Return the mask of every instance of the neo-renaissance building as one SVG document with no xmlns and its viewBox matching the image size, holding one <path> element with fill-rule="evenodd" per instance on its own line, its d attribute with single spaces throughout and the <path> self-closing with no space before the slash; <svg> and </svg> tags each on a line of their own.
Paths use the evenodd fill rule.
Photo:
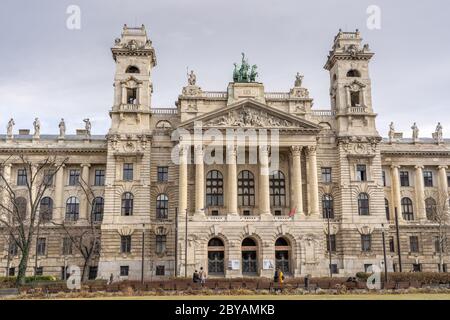
<svg viewBox="0 0 450 320">
<path fill-rule="evenodd" d="M 67 265 L 82 265 L 83 260 L 60 225 L 75 229 L 90 228 L 92 219 L 101 235 L 101 243 L 89 265 L 89 278 L 140 279 L 143 266 L 145 279 L 168 278 L 178 274 L 191 276 L 194 269 L 205 268 L 211 277 L 273 276 L 275 266 L 290 276 L 328 276 L 330 267 L 334 273 L 345 276 L 364 271 L 372 264 L 381 266 L 383 261 L 382 234 L 384 230 L 388 270 L 398 270 L 399 265 L 394 213 L 397 207 L 403 271 L 440 271 L 438 234 L 443 225 L 434 218 L 442 206 L 447 211 L 450 179 L 450 140 L 442 139 L 441 128 L 431 137 L 405 138 L 392 128 L 388 138 L 382 139 L 375 125 L 376 109 L 373 105 L 369 64 L 373 54 L 368 45 L 363 45 L 360 32 L 338 32 L 324 66 L 330 76 L 331 109 L 313 110 L 313 101 L 298 75 L 293 87 L 285 92 L 266 92 L 263 83 L 255 81 L 244 58 L 240 69 L 236 66 L 233 79 L 222 92 L 205 91 L 199 87 L 193 72 L 178 98 L 175 108 L 158 108 L 152 104 L 152 73 L 157 64 L 155 51 L 144 28 L 125 27 L 112 48 L 115 69 L 113 105 L 108 111 L 111 118 L 110 131 L 101 136 L 90 135 L 89 130 L 78 130 L 76 135 L 64 134 L 46 135 L 22 130 L 0 135 L 0 159 L 2 173 L 19 193 L 25 191 L 23 165 L 11 155 L 23 154 L 37 163 L 51 154 L 68 160 L 57 173 L 40 205 L 46 216 L 30 254 L 29 273 L 62 276 Z M 210 136 L 224 134 L 231 129 L 278 132 L 277 148 L 267 146 L 252 139 L 246 139 L 244 149 L 226 145 Z M 2 274 L 16 274 L 21 252 L 10 243 L 4 228 L 0 228 L 0 269 Z M 81 179 L 87 183 L 94 196 L 95 210 L 78 183 Z M 279 168 L 267 174 L 268 160 L 275 151 L 278 155 Z M 203 161 L 214 145 L 213 157 L 222 152 L 223 163 Z M 444 251 L 444 270 L 450 261 L 449 253 Z M 247 161 L 255 149 L 258 155 L 256 162 Z M 200 130 L 202 139 L 195 138 L 195 130 Z M 244 154 L 246 162 L 239 161 L 239 154 Z M 178 140 L 176 132 L 184 132 Z"/>
</svg>

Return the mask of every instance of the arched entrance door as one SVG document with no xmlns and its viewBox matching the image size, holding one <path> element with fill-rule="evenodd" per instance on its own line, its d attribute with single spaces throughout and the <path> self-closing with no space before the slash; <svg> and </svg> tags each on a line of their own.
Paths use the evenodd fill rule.
<svg viewBox="0 0 450 320">
<path fill-rule="evenodd" d="M 275 256 L 276 266 L 277 270 L 279 268 L 282 272 L 286 274 L 290 273 L 290 256 L 291 248 L 288 241 L 284 238 L 281 237 L 276 240 L 275 245 Z"/>
<path fill-rule="evenodd" d="M 213 275 L 219 275 L 224 276 L 224 245 L 222 240 L 218 238 L 212 238 L 208 243 L 208 274 Z"/>
<path fill-rule="evenodd" d="M 258 270 L 257 249 L 257 245 L 255 241 L 253 239 L 249 238 L 245 238 L 242 242 L 242 271 L 243 275 L 247 275 L 252 276 L 257 275 Z"/>
</svg>

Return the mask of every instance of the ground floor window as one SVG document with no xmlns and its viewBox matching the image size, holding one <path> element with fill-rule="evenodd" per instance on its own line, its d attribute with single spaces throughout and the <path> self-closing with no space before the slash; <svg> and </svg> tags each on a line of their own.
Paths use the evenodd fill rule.
<svg viewBox="0 0 450 320">
<path fill-rule="evenodd" d="M 212 238 L 208 243 L 208 270 L 209 274 L 213 274 L 224 275 L 224 245 L 222 240 L 218 238 Z"/>
<path fill-rule="evenodd" d="M 89 269 L 88 279 L 91 280 L 95 280 L 97 278 L 98 268 L 97 266 L 90 266 Z"/>
<path fill-rule="evenodd" d="M 258 268 L 257 251 L 257 247 L 256 243 L 253 239 L 249 238 L 247 238 L 243 240 L 242 245 L 242 273 L 246 275 L 256 275 L 257 273 Z"/>
<path fill-rule="evenodd" d="M 275 266 L 276 268 L 281 270 L 284 274 L 290 273 L 290 246 L 288 241 L 284 238 L 278 238 L 275 243 Z"/>
<path fill-rule="evenodd" d="M 120 276 L 128 276 L 129 274 L 129 266 L 120 266 Z"/>
<path fill-rule="evenodd" d="M 165 266 L 163 265 L 159 265 L 157 266 L 156 267 L 156 276 L 164 276 L 165 274 Z"/>
<path fill-rule="evenodd" d="M 338 268 L 337 264 L 331 264 L 330 267 L 331 273 L 334 274 L 338 274 Z"/>
<path fill-rule="evenodd" d="M 421 269 L 421 264 L 413 264 L 413 268 L 412 271 L 415 272 L 421 272 L 422 268 Z"/>
<path fill-rule="evenodd" d="M 15 267 L 10 267 L 8 271 L 8 276 L 13 277 L 15 276 Z"/>
<path fill-rule="evenodd" d="M 35 275 L 38 276 L 42 276 L 43 274 L 43 267 L 36 267 L 35 271 Z"/>
</svg>

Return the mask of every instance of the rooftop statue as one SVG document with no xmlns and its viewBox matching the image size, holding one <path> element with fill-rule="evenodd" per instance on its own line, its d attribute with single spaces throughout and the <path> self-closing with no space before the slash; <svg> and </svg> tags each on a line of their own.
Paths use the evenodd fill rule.
<svg viewBox="0 0 450 320">
<path fill-rule="evenodd" d="M 294 86 L 295 87 L 301 87 L 302 85 L 303 80 L 304 76 L 302 74 L 301 76 L 299 72 L 297 72 L 295 81 Z"/>
<path fill-rule="evenodd" d="M 14 118 L 11 118 L 8 123 L 7 128 L 7 134 L 8 138 L 11 138 L 13 135 L 13 128 L 15 124 L 14 120 L 12 119 Z"/>
<path fill-rule="evenodd" d="M 188 84 L 191 86 L 195 86 L 196 84 L 196 74 L 195 76 L 193 69 L 192 71 L 191 69 L 190 74 L 188 74 Z"/>
<path fill-rule="evenodd" d="M 257 65 L 253 65 L 250 69 L 250 66 L 248 62 L 245 58 L 245 54 L 243 52 L 242 54 L 242 58 L 240 67 L 235 63 L 234 62 L 233 81 L 235 82 L 246 83 L 251 82 L 255 82 L 258 75 L 257 69 Z"/>
</svg>

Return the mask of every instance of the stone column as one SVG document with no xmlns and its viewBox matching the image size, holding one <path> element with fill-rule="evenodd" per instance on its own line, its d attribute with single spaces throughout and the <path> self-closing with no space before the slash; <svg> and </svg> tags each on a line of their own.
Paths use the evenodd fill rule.
<svg viewBox="0 0 450 320">
<path fill-rule="evenodd" d="M 82 196 L 80 200 L 80 214 L 79 218 L 82 219 L 90 219 L 88 209 L 89 208 L 88 197 L 82 189 Z M 81 175 L 81 179 L 80 183 L 84 189 L 88 192 L 89 192 L 90 183 L 89 180 L 89 174 L 90 164 L 81 164 L 82 170 Z"/>
<path fill-rule="evenodd" d="M 415 166 L 415 189 L 417 208 L 417 217 L 419 220 L 423 220 L 427 219 L 426 214 L 425 198 L 424 187 L 423 170 L 424 166 Z M 399 214 L 401 214 L 400 211 Z"/>
<path fill-rule="evenodd" d="M 127 102 L 127 90 L 124 84 L 122 84 L 122 94 L 121 101 L 122 99 L 122 104 L 126 104 Z"/>
<path fill-rule="evenodd" d="M 309 166 L 308 175 L 309 188 L 308 192 L 310 196 L 309 197 L 309 215 L 319 215 L 319 201 L 318 184 L 317 167 L 317 163 L 316 146 L 308 146 L 308 162 Z"/>
<path fill-rule="evenodd" d="M 235 146 L 228 146 L 227 149 L 227 158 L 228 170 L 227 174 L 228 179 L 227 184 L 227 194 L 228 214 L 233 215 L 238 215 L 237 194 L 237 171 L 236 156 L 237 150 Z"/>
<path fill-rule="evenodd" d="M 195 184 L 195 215 L 205 215 L 205 190 L 204 183 L 205 185 L 204 174 L 204 154 L 202 145 L 196 145 L 195 148 L 195 165 L 196 169 Z"/>
<path fill-rule="evenodd" d="M 398 217 L 399 221 L 403 220 L 401 204 L 400 182 L 399 174 L 399 170 L 400 166 L 396 165 L 392 165 L 391 168 L 391 189 L 394 212 L 393 213 L 393 217 L 395 217 L 395 208 L 397 208 Z"/>
<path fill-rule="evenodd" d="M 187 172 L 187 155 L 188 153 L 187 146 L 180 145 L 179 154 L 179 212 L 181 216 L 187 213 L 187 193 L 188 189 Z"/>
<path fill-rule="evenodd" d="M 448 205 L 448 187 L 447 174 L 446 170 L 449 168 L 446 166 L 440 166 L 438 167 L 439 173 L 439 187 L 438 206 L 440 202 L 441 203 L 445 200 L 446 205 Z"/>
<path fill-rule="evenodd" d="M 3 185 L 6 183 L 11 185 L 11 176 L 12 164 L 5 164 L 3 167 L 3 176 L 5 181 L 0 181 L 0 184 Z M 8 197 L 8 192 L 5 187 L 1 195 L 2 199 L 1 200 L 3 205 L 7 205 L 10 199 L 9 195 Z"/>
<path fill-rule="evenodd" d="M 65 208 L 63 196 L 64 188 L 64 169 L 65 165 L 62 165 L 58 171 L 56 172 L 55 185 L 55 212 L 56 214 L 55 219 L 61 221 L 65 219 L 64 214 Z"/>
<path fill-rule="evenodd" d="M 270 199 L 269 170 L 269 153 L 270 147 L 266 146 L 260 146 L 259 149 L 260 173 L 259 180 L 259 210 L 261 215 L 271 215 L 270 204 Z"/>
<path fill-rule="evenodd" d="M 292 158 L 292 183 L 293 187 L 292 202 L 293 206 L 291 210 L 295 208 L 296 214 L 300 214 L 300 215 L 304 214 L 303 209 L 302 186 L 301 158 L 302 146 L 291 146 Z"/>
</svg>

